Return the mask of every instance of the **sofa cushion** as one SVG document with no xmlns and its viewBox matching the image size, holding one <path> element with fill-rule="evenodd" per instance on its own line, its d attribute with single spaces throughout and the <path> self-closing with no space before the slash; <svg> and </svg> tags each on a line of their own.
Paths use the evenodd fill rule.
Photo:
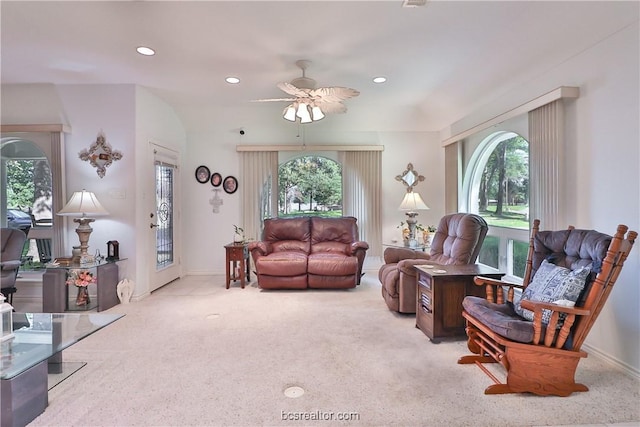
<svg viewBox="0 0 640 427">
<path fill-rule="evenodd" d="M 260 275 L 279 276 L 291 276 L 306 275 L 307 271 L 307 256 L 305 252 L 293 251 L 287 252 L 283 251 L 281 252 L 274 252 L 269 255 L 255 259 L 256 269 Z"/>
<path fill-rule="evenodd" d="M 329 218 L 315 217 L 311 217 L 311 241 L 312 249 L 318 244 L 322 242 L 328 242 L 341 243 L 347 246 L 351 245 L 351 243 L 359 240 L 358 236 L 357 221 L 354 217 Z"/>
<path fill-rule="evenodd" d="M 271 247 L 273 252 L 294 250 L 309 253 L 309 244 L 311 235 L 310 224 L 310 218 L 306 217 L 298 218 L 271 218 L 264 221 L 263 240 L 272 243 Z"/>
<path fill-rule="evenodd" d="M 514 305 L 515 312 L 525 318 L 531 321 L 533 320 L 533 312 L 521 307 L 521 300 L 527 300 L 545 302 L 552 302 L 560 300 L 567 300 L 575 303 L 578 299 L 585 285 L 587 279 L 590 273 L 590 267 L 581 267 L 573 271 L 569 269 L 555 265 L 544 259 L 537 271 L 535 276 L 523 292 L 521 298 L 516 301 Z M 542 315 L 542 324 L 548 324 L 551 316 L 551 310 L 543 310 Z"/>
<path fill-rule="evenodd" d="M 315 275 L 336 276 L 355 275 L 358 271 L 358 261 L 356 257 L 328 252 L 321 252 L 319 253 L 313 253 L 308 256 L 308 273 Z"/>
<path fill-rule="evenodd" d="M 514 310 L 512 304 L 498 304 L 489 302 L 484 298 L 472 296 L 468 296 L 464 298 L 462 305 L 465 311 L 485 325 L 494 332 L 510 340 L 525 343 L 529 343 L 533 341 L 533 323 L 519 316 Z"/>
</svg>

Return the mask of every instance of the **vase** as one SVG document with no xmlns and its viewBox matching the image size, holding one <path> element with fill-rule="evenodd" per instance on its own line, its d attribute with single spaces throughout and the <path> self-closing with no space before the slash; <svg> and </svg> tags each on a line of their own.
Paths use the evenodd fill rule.
<svg viewBox="0 0 640 427">
<path fill-rule="evenodd" d="M 89 297 L 88 288 L 85 286 L 77 286 L 78 292 L 77 291 L 76 305 L 79 306 L 83 306 L 88 305 L 90 301 Z"/>
<path fill-rule="evenodd" d="M 431 246 L 434 234 L 434 232 L 424 232 L 423 235 L 423 241 L 425 246 Z"/>
</svg>

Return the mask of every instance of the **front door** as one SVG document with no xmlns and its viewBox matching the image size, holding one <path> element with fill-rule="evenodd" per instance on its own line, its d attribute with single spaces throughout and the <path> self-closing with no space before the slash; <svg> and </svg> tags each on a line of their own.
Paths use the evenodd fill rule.
<svg viewBox="0 0 640 427">
<path fill-rule="evenodd" d="M 180 236 L 178 224 L 179 214 L 179 158 L 178 153 L 165 147 L 151 143 L 151 150 L 153 154 L 155 189 L 155 204 L 149 215 L 150 243 L 151 251 L 154 255 L 152 259 L 149 284 L 150 292 L 180 277 L 181 271 L 179 250 L 180 246 Z"/>
</svg>

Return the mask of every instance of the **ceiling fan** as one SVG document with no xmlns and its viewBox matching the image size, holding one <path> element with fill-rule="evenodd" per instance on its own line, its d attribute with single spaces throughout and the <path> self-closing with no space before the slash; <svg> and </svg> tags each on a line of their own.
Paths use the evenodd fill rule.
<svg viewBox="0 0 640 427">
<path fill-rule="evenodd" d="M 306 77 L 306 70 L 312 61 L 305 60 L 299 60 L 295 63 L 302 71 L 302 76 L 293 80 L 289 83 L 285 82 L 278 83 L 277 87 L 293 97 L 285 98 L 259 99 L 252 102 L 269 102 L 288 101 L 292 103 L 283 110 L 283 116 L 286 120 L 293 121 L 299 118 L 301 123 L 309 123 L 324 118 L 325 114 L 339 114 L 347 112 L 347 108 L 342 101 L 359 95 L 359 91 L 349 88 L 336 86 L 334 87 L 322 87 L 316 88 L 316 80 Z"/>
</svg>

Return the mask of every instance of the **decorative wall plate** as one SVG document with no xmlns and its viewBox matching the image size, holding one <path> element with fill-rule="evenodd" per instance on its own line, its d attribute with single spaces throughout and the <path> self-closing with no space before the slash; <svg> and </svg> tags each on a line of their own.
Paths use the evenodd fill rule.
<svg viewBox="0 0 640 427">
<path fill-rule="evenodd" d="M 222 178 L 221 174 L 216 172 L 211 175 L 211 179 L 210 181 L 212 186 L 217 187 L 219 187 L 222 183 Z"/>
<path fill-rule="evenodd" d="M 237 191 L 238 187 L 238 182 L 236 178 L 232 176 L 228 176 L 224 179 L 223 184 L 223 188 L 226 193 L 231 194 L 235 193 Z"/>
<path fill-rule="evenodd" d="M 203 165 L 202 165 L 195 169 L 195 177 L 198 182 L 202 184 L 209 182 L 210 176 L 211 176 L 209 168 Z"/>
</svg>

